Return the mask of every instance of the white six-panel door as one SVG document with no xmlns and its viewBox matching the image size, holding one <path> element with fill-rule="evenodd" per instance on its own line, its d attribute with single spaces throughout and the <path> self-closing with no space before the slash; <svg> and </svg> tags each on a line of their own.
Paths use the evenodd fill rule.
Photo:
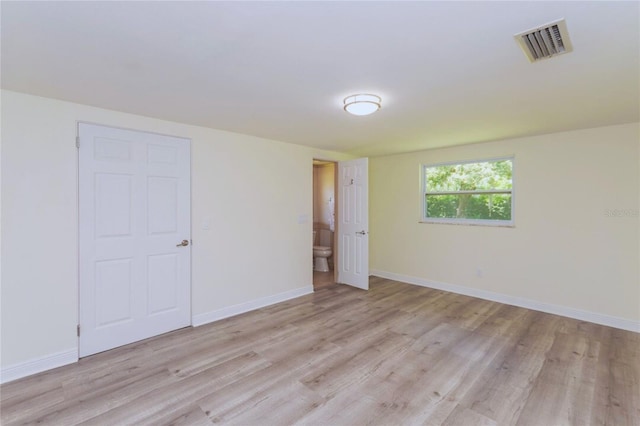
<svg viewBox="0 0 640 426">
<path fill-rule="evenodd" d="M 85 356 L 187 326 L 191 323 L 190 300 L 190 141 L 185 139 L 81 123 L 79 127 L 79 285 L 80 322 L 79 355 Z"/>
<path fill-rule="evenodd" d="M 338 162 L 338 183 L 339 211 L 338 218 L 339 222 L 338 231 L 338 282 L 348 284 L 363 289 L 369 289 L 369 261 L 368 238 L 368 158 Z"/>
</svg>

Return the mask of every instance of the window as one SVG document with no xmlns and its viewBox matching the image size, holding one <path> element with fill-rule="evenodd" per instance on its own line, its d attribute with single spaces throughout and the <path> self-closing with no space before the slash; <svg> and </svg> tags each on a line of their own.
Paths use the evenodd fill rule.
<svg viewBox="0 0 640 426">
<path fill-rule="evenodd" d="M 422 221 L 427 222 L 496 225 L 513 225 L 513 158 L 502 158 L 483 161 L 426 165 L 422 165 L 423 195 L 423 216 Z"/>
</svg>

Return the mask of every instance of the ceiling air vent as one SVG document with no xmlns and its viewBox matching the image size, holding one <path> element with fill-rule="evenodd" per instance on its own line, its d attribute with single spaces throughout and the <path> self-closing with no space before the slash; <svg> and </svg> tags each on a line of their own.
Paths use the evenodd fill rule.
<svg viewBox="0 0 640 426">
<path fill-rule="evenodd" d="M 572 45 L 568 33 L 565 19 L 562 19 L 534 29 L 517 34 L 514 37 L 528 58 L 530 62 L 533 62 L 562 54 L 567 53 L 572 51 Z"/>
</svg>

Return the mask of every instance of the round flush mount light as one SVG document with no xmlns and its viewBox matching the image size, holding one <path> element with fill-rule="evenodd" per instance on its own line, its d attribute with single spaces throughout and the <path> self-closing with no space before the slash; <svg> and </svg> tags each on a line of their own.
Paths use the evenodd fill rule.
<svg viewBox="0 0 640 426">
<path fill-rule="evenodd" d="M 372 114 L 381 108 L 381 99 L 379 96 L 370 94 L 357 94 L 355 95 L 350 95 L 344 99 L 344 110 L 354 115 L 361 116 Z"/>
</svg>

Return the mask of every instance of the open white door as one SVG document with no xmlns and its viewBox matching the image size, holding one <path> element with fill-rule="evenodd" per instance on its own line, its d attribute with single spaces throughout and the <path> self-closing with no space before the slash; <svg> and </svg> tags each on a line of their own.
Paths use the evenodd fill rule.
<svg viewBox="0 0 640 426">
<path fill-rule="evenodd" d="M 338 188 L 339 210 L 338 219 L 339 223 L 338 230 L 338 282 L 369 290 L 369 258 L 368 235 L 368 158 L 363 158 L 354 160 L 338 162 Z"/>
<path fill-rule="evenodd" d="M 79 354 L 82 357 L 190 325 L 190 141 L 185 139 L 81 123 L 79 127 L 79 301 L 80 305 Z"/>
</svg>

